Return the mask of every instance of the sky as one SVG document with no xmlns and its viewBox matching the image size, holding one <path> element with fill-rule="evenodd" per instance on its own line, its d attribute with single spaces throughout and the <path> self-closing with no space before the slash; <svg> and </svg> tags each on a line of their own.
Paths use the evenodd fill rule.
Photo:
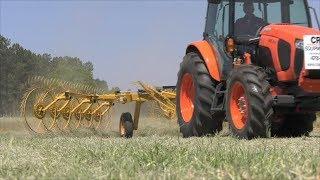
<svg viewBox="0 0 320 180">
<path fill-rule="evenodd" d="M 28 0 L 21 1 L 13 0 L 0 0 L 0 34 L 14 42 L 20 44 L 25 48 L 40 54 L 48 53 L 54 56 L 65 56 L 78 57 L 84 61 L 91 61 L 94 66 L 94 77 L 106 80 L 110 87 L 119 87 L 123 90 L 134 88 L 133 82 L 140 80 L 156 86 L 169 85 L 175 85 L 180 63 L 184 55 L 186 46 L 193 41 L 201 40 L 204 28 L 207 0 L 103 0 L 94 1 L 78 0 L 55 0 L 51 1 L 39 0 L 32 1 Z M 317 9 L 318 17 L 320 14 L 320 0 L 309 0 L 310 5 Z"/>
</svg>

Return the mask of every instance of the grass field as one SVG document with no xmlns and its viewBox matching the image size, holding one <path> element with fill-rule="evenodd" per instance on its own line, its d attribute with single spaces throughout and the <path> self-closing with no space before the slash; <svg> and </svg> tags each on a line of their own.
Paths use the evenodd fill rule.
<svg viewBox="0 0 320 180">
<path fill-rule="evenodd" d="M 133 139 L 125 139 L 119 138 L 112 128 L 104 134 L 96 135 L 86 132 L 73 135 L 56 135 L 36 136 L 27 134 L 17 119 L 1 118 L 0 123 L 0 168 L 0 178 L 30 178 L 61 179 L 59 178 L 81 179 L 199 179 L 203 178 L 208 179 L 320 179 L 320 131 L 316 130 L 311 137 L 307 137 L 287 139 L 258 139 L 249 141 L 237 139 L 223 135 L 212 137 L 182 139 L 179 135 L 176 123 L 165 120 L 159 121 L 143 119 L 139 130 Z"/>
</svg>

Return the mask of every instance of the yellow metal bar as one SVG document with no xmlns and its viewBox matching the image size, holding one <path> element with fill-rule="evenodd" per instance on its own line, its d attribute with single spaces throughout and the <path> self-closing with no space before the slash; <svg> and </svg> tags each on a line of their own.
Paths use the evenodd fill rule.
<svg viewBox="0 0 320 180">
<path fill-rule="evenodd" d="M 85 100 L 81 101 L 74 109 L 72 109 L 71 113 L 74 113 L 77 109 L 83 105 L 83 104 L 88 103 L 91 101 L 89 100 Z"/>
<path fill-rule="evenodd" d="M 142 102 L 137 101 L 135 105 L 134 120 L 134 130 L 137 130 L 138 129 L 138 125 L 139 121 L 140 113 Z"/>
<path fill-rule="evenodd" d="M 108 106 L 105 111 L 104 110 L 101 114 L 102 116 L 106 113 L 108 112 L 111 107 L 112 106 Z"/>
<path fill-rule="evenodd" d="M 90 103 L 86 109 L 82 112 L 84 114 L 85 113 L 92 107 L 93 103 Z"/>
<path fill-rule="evenodd" d="M 105 102 L 103 103 L 96 108 L 92 113 L 93 114 L 94 114 L 98 111 L 103 107 L 109 104 L 110 103 Z"/>
<path fill-rule="evenodd" d="M 65 98 L 64 94 L 65 93 L 61 94 L 56 98 L 54 98 L 54 100 L 48 105 L 42 110 L 45 111 L 46 111 L 57 102 L 60 100 L 66 99 Z"/>
<path fill-rule="evenodd" d="M 58 111 L 59 112 L 61 112 L 71 101 L 72 100 L 68 100 Z"/>
<path fill-rule="evenodd" d="M 152 98 L 155 100 L 163 111 L 166 116 L 171 119 L 175 117 L 175 107 L 176 109 L 175 103 L 173 103 L 171 99 L 169 99 L 170 96 L 173 100 L 173 97 L 175 97 L 175 94 L 167 92 L 168 93 L 164 93 L 165 91 L 158 92 L 157 90 L 141 82 L 138 82 L 138 83 L 150 96 Z"/>
</svg>

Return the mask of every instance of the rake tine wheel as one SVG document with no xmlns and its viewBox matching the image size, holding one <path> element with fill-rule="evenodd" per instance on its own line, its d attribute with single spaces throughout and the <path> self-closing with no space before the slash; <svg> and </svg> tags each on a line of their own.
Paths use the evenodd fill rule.
<svg viewBox="0 0 320 180">
<path fill-rule="evenodd" d="M 42 121 L 45 127 L 51 132 L 56 132 L 58 129 L 56 122 L 57 119 L 60 114 L 60 112 L 58 112 L 58 104 L 59 103 L 55 102 L 55 96 L 53 93 L 54 89 L 48 89 L 43 95 L 43 96 L 40 101 L 45 107 L 47 111 L 47 116 L 44 117 L 43 121 Z"/>
<path fill-rule="evenodd" d="M 58 117 L 61 117 L 56 120 L 56 124 L 59 130 L 65 132 L 63 131 L 67 131 L 68 122 L 70 111 L 70 100 L 66 100 L 61 103 L 63 105 L 59 106 L 58 112 L 59 111 L 61 116 Z"/>
<path fill-rule="evenodd" d="M 68 131 L 69 124 L 70 110 L 70 105 L 69 105 L 63 109 L 61 113 L 61 117 L 62 116 L 57 122 L 57 125 L 60 130 L 64 131 Z"/>
<path fill-rule="evenodd" d="M 33 89 L 27 92 L 23 100 L 22 105 L 22 110 L 21 112 L 27 128 L 31 130 L 31 132 L 42 134 L 46 132 L 47 130 L 45 126 L 43 125 L 42 121 L 45 115 L 45 111 L 42 111 L 43 107 L 41 104 L 37 103 L 38 95 L 39 95 L 37 91 L 40 89 L 38 88 L 33 88 Z"/>
<path fill-rule="evenodd" d="M 95 128 L 97 130 L 101 130 L 101 131 L 105 130 L 105 129 L 108 125 L 109 120 L 108 122 L 105 118 L 102 118 L 106 116 L 105 114 L 106 114 L 110 111 L 111 107 L 112 106 L 107 105 L 107 103 L 102 103 L 104 104 L 100 105 L 101 108 L 96 112 L 94 116 Z M 103 109 L 102 111 L 103 107 L 105 107 L 104 110 Z"/>
<path fill-rule="evenodd" d="M 90 128 L 92 124 L 91 117 L 92 116 L 91 113 L 92 110 L 91 109 L 93 105 L 91 102 L 81 113 L 83 117 L 81 120 L 82 124 L 82 126 L 86 128 Z"/>
<path fill-rule="evenodd" d="M 62 131 L 62 128 L 61 130 L 57 124 L 57 119 L 60 117 L 58 117 L 60 113 L 59 113 L 57 109 L 54 109 L 51 114 L 52 122 L 53 122 L 53 126 L 51 127 L 58 128 L 56 129 Z M 54 130 L 56 130 L 55 128 Z"/>
<path fill-rule="evenodd" d="M 82 109 L 78 109 L 75 113 L 74 115 L 75 119 L 75 123 L 76 122 L 80 123 L 76 125 L 78 126 L 74 129 L 79 129 L 82 125 L 83 116 L 82 112 L 83 110 Z"/>
<path fill-rule="evenodd" d="M 99 111 L 98 113 L 97 113 L 92 116 L 92 120 L 91 120 L 93 123 L 93 127 L 95 130 L 99 130 L 100 126 L 102 123 L 103 117 Z"/>
<path fill-rule="evenodd" d="M 99 127 L 100 125 L 100 119 L 96 117 L 98 116 L 99 118 L 100 110 L 99 112 L 100 107 L 100 103 L 98 102 L 96 103 L 95 103 L 94 107 L 92 107 L 90 114 L 90 121 L 92 122 L 91 127 L 96 130 L 98 126 Z"/>
<path fill-rule="evenodd" d="M 54 79 L 57 85 L 58 85 L 62 87 L 59 87 L 59 92 L 55 94 L 57 94 L 60 95 L 54 97 L 56 101 L 56 98 L 60 98 L 59 99 L 55 104 L 55 110 L 51 112 L 56 115 L 54 117 L 53 115 L 57 129 L 58 129 L 63 132 L 67 132 L 69 131 L 68 127 L 69 123 L 68 125 L 70 110 L 71 98 L 69 99 L 64 98 L 60 97 L 59 96 L 61 96 L 67 91 L 63 85 L 61 84 L 62 82 L 56 79 Z M 57 114 L 53 113 L 56 112 L 57 112 Z"/>
<path fill-rule="evenodd" d="M 107 112 L 107 116 L 105 122 L 106 120 L 106 124 L 104 128 L 105 130 L 111 127 L 112 117 L 114 113 L 115 110 L 114 110 L 113 106 L 110 106 L 110 108 Z"/>
<path fill-rule="evenodd" d="M 74 103 L 71 106 L 67 124 L 68 124 L 67 126 L 71 132 L 73 132 L 79 128 L 80 126 L 81 121 L 80 120 L 81 116 L 78 117 L 77 112 L 80 109 L 81 112 L 81 106 L 78 107 L 78 105 L 80 102 L 81 101 L 77 98 L 72 98 L 74 99 L 74 101 L 70 103 Z M 72 106 L 73 105 L 75 106 Z"/>
</svg>

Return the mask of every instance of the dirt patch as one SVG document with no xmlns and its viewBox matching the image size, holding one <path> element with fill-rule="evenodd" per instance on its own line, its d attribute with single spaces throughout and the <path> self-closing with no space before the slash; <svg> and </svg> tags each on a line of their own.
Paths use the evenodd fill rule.
<svg viewBox="0 0 320 180">
<path fill-rule="evenodd" d="M 22 119 L 18 117 L 4 117 L 0 118 L 0 133 L 14 132 L 17 133 L 26 133 L 29 131 L 26 128 Z"/>
</svg>

